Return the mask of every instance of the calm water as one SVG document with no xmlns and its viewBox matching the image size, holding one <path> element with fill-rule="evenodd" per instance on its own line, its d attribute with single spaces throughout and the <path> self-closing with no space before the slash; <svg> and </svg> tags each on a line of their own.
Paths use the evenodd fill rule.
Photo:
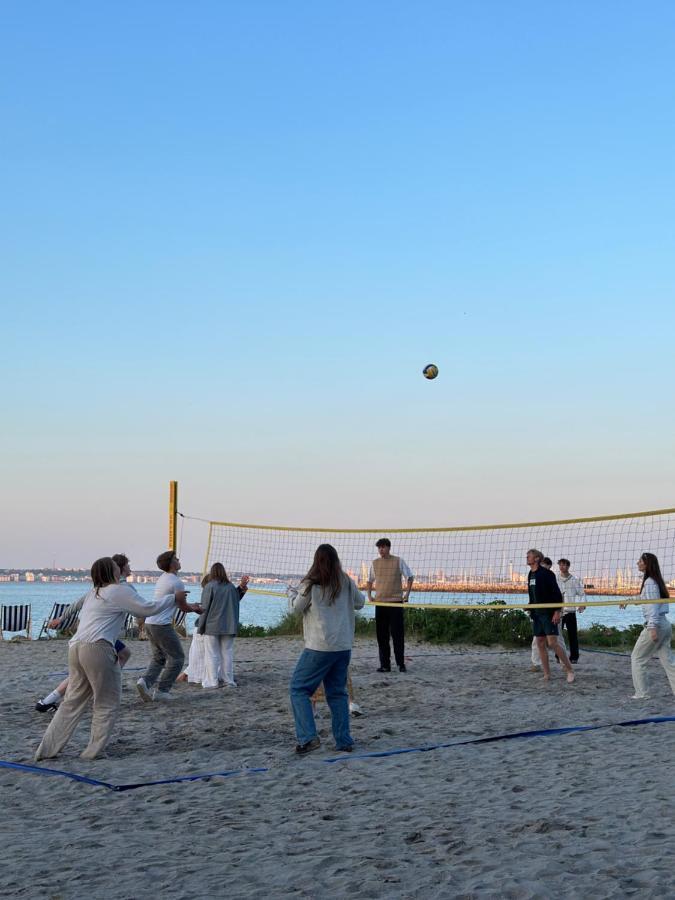
<svg viewBox="0 0 675 900">
<path fill-rule="evenodd" d="M 0 583 L 0 605 L 32 604 L 32 637 L 37 637 L 43 621 L 50 613 L 54 603 L 73 602 L 89 589 L 85 583 L 66 584 L 62 583 Z M 288 605 L 286 598 L 261 595 L 250 590 L 241 604 L 241 624 L 269 627 L 278 622 L 287 611 Z M 580 627 L 587 628 L 593 623 L 624 628 L 631 624 L 643 622 L 641 607 L 630 607 L 621 612 L 617 606 L 588 609 L 578 617 Z M 480 600 L 487 602 L 503 600 L 507 603 L 524 602 L 523 595 L 469 595 L 457 594 L 447 595 L 419 593 L 412 596 L 419 602 L 437 602 L 474 603 Z M 154 584 L 134 585 L 142 596 L 151 599 L 154 592 Z M 199 599 L 201 588 L 192 584 L 189 599 L 192 603 Z M 371 607 L 361 611 L 365 617 L 372 618 L 375 610 Z M 188 630 L 190 632 L 196 616 L 189 615 L 188 620 Z M 596 597 L 595 599 L 618 599 Z"/>
</svg>

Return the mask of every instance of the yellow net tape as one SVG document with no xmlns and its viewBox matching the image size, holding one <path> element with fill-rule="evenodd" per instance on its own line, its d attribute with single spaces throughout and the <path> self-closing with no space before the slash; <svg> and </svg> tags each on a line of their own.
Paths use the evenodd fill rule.
<svg viewBox="0 0 675 900">
<path fill-rule="evenodd" d="M 392 543 L 391 553 L 405 560 L 415 577 L 409 607 L 424 609 L 498 609 L 527 607 L 527 582 L 526 551 L 536 547 L 556 563 L 561 556 L 571 561 L 573 573 L 583 581 L 586 597 L 580 605 L 592 607 L 642 603 L 637 598 L 642 578 L 635 565 L 642 551 L 656 553 L 667 581 L 675 571 L 675 507 L 641 512 L 512 524 L 456 526 L 439 528 L 349 529 L 263 525 L 210 521 L 205 570 L 215 561 L 222 562 L 233 578 L 243 573 L 252 576 L 250 591 L 269 597 L 285 597 L 287 586 L 297 584 L 309 568 L 317 545 L 328 542 L 336 547 L 345 570 L 364 590 L 371 576 L 371 565 L 377 554 L 375 543 L 379 537 L 389 537 Z"/>
</svg>

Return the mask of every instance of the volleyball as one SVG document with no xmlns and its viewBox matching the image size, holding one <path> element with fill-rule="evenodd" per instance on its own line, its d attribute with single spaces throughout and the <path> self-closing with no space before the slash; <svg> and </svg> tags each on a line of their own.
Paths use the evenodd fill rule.
<svg viewBox="0 0 675 900">
<path fill-rule="evenodd" d="M 422 372 L 425 378 L 429 380 L 432 380 L 436 378 L 438 374 L 438 367 L 434 364 L 428 364 L 423 368 Z"/>
</svg>

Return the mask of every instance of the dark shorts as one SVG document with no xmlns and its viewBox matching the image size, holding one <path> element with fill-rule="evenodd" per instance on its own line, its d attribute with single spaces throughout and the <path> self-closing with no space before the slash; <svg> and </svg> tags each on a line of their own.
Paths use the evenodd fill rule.
<svg viewBox="0 0 675 900">
<path fill-rule="evenodd" d="M 119 654 L 126 646 L 122 641 L 118 640 L 116 640 L 114 646 L 115 652 Z"/>
<path fill-rule="evenodd" d="M 533 637 L 555 635 L 559 635 L 558 626 L 553 623 L 552 618 L 552 614 L 546 612 L 542 610 L 537 610 L 530 613 L 532 619 Z"/>
</svg>

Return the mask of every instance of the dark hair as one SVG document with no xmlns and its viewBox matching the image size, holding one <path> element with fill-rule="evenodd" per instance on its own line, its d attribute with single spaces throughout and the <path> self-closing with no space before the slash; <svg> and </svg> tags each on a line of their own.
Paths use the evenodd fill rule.
<svg viewBox="0 0 675 900">
<path fill-rule="evenodd" d="M 380 538 L 376 543 L 376 547 L 378 548 L 383 547 L 387 547 L 391 548 L 391 541 L 387 538 Z"/>
<path fill-rule="evenodd" d="M 212 565 L 209 573 L 205 575 L 201 582 L 201 586 L 203 587 L 211 581 L 216 581 L 220 583 L 229 583 L 229 579 L 222 563 L 217 562 Z"/>
<path fill-rule="evenodd" d="M 313 563 L 304 579 L 312 585 L 318 585 L 329 593 L 329 604 L 333 603 L 342 586 L 342 568 L 337 552 L 331 544 L 320 544 L 315 553 Z"/>
<path fill-rule="evenodd" d="M 641 587 L 642 588 L 648 578 L 652 578 L 658 585 L 661 599 L 665 599 L 669 597 L 669 592 L 663 579 L 657 557 L 653 553 L 646 552 L 641 555 L 640 559 L 645 563 L 645 571 Z"/>
<path fill-rule="evenodd" d="M 551 558 L 547 557 L 543 557 L 541 561 L 542 565 L 550 567 L 553 565 Z"/>
<path fill-rule="evenodd" d="M 568 568 L 571 564 L 569 560 L 565 558 L 560 558 L 557 564 L 559 565 L 564 564 L 568 566 Z"/>
<path fill-rule="evenodd" d="M 114 570 L 115 564 L 111 557 L 105 557 L 96 560 L 91 567 L 91 576 L 93 584 L 96 589 L 96 595 L 98 596 L 99 589 L 112 584 L 116 583 Z"/>
<path fill-rule="evenodd" d="M 111 558 L 115 563 L 119 566 L 120 570 L 123 570 L 125 566 L 129 564 L 129 558 L 124 554 L 113 554 Z"/>
<path fill-rule="evenodd" d="M 172 562 L 176 556 L 175 551 L 170 550 L 162 553 L 158 556 L 156 562 L 159 569 L 165 572 L 169 572 L 170 567 Z"/>
</svg>

